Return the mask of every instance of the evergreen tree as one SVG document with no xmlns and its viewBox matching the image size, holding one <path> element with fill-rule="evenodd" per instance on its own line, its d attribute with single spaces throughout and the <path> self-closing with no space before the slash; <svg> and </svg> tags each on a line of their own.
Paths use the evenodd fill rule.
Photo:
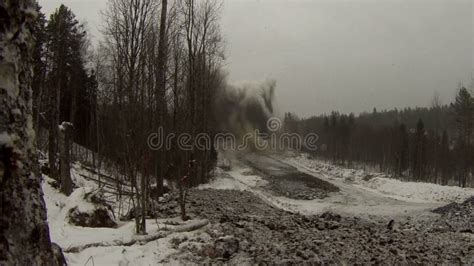
<svg viewBox="0 0 474 266">
<path fill-rule="evenodd" d="M 330 130 L 329 134 L 330 136 L 330 153 L 332 154 L 332 158 L 333 162 L 337 162 L 338 156 L 337 152 L 338 150 L 337 131 L 338 122 L 338 118 L 339 116 L 337 112 L 332 112 L 330 118 Z"/>
<path fill-rule="evenodd" d="M 449 142 L 448 135 L 446 130 L 444 130 L 442 135 L 440 147 L 439 157 L 441 176 L 441 184 L 445 185 L 449 182 L 446 181 L 449 179 L 450 172 L 449 168 L 450 156 Z"/>
<path fill-rule="evenodd" d="M 64 121 L 68 121 L 77 129 L 73 131 L 74 141 L 87 147 L 90 145 L 88 139 L 92 130 L 88 129 L 91 124 L 92 119 L 91 110 L 95 110 L 94 105 L 96 96 L 97 83 L 90 79 L 95 79 L 95 76 L 88 74 L 85 65 L 85 56 L 87 45 L 86 33 L 83 26 L 77 20 L 72 11 L 62 4 L 50 17 L 45 30 L 47 70 L 46 77 L 48 88 L 48 117 L 49 139 L 48 153 L 51 176 L 58 179 L 59 177 L 59 164 L 57 158 L 57 154 L 59 150 L 59 133 L 58 126 Z M 68 178 L 64 179 L 66 185 Z"/>
<path fill-rule="evenodd" d="M 35 42 L 32 53 L 33 71 L 34 74 L 32 79 L 33 103 L 33 115 L 35 128 L 37 132 L 39 131 L 40 111 L 44 108 L 46 103 L 44 99 L 45 95 L 44 91 L 45 87 L 46 63 L 45 59 L 46 53 L 46 45 L 45 47 L 46 39 L 46 18 L 43 12 L 41 12 L 41 8 L 38 3 L 34 2 L 35 8 L 38 14 L 36 20 L 32 24 L 32 35 Z"/>
<path fill-rule="evenodd" d="M 414 145 L 413 162 L 412 167 L 412 173 L 415 179 L 420 180 L 425 177 L 426 161 L 426 133 L 423 121 L 419 119 L 416 130 L 415 134 Z"/>
<path fill-rule="evenodd" d="M 69 121 L 74 125 L 77 119 L 77 112 L 79 104 L 90 98 L 84 90 L 88 83 L 88 76 L 84 66 L 84 51 L 87 43 L 86 36 L 83 26 L 79 23 L 70 9 L 62 4 L 50 17 L 46 27 L 46 44 L 47 52 L 46 57 L 48 70 L 47 75 L 49 103 L 48 117 L 49 127 L 49 145 L 48 149 L 49 161 L 53 177 L 57 177 L 58 173 L 58 165 L 56 157 L 58 150 L 58 125 L 63 121 Z M 87 127 L 80 127 L 81 130 L 87 131 Z M 88 111 L 84 115 L 88 116 Z"/>
<path fill-rule="evenodd" d="M 474 112 L 474 108 L 473 99 L 469 92 L 465 87 L 461 87 L 456 96 L 453 106 L 455 114 L 455 119 L 457 127 L 457 139 L 458 143 L 457 144 L 459 155 L 459 186 L 465 187 L 470 166 L 471 156 L 471 138 L 473 127 Z"/>
<path fill-rule="evenodd" d="M 353 142 L 353 136 L 355 128 L 355 117 L 353 113 L 350 113 L 348 117 L 348 165 L 351 166 L 352 166 L 353 156 L 353 146 L 352 148 Z"/>
<path fill-rule="evenodd" d="M 398 176 L 402 176 L 404 171 L 408 168 L 409 162 L 409 138 L 407 130 L 405 124 L 401 124 L 399 128 L 399 149 L 397 157 L 398 157 L 397 164 L 397 172 Z"/>
</svg>

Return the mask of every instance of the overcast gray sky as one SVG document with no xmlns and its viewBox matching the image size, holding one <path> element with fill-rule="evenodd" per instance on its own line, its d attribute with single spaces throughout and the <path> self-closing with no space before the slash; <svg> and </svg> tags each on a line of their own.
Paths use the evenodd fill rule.
<svg viewBox="0 0 474 266">
<path fill-rule="evenodd" d="M 370 111 L 374 107 L 381 109 L 422 106 L 428 106 L 435 91 L 439 93 L 443 102 L 448 103 L 453 99 L 459 81 L 470 85 L 474 69 L 474 0 L 253 0 L 225 0 L 222 15 L 222 28 L 226 41 L 226 68 L 229 73 L 229 80 L 234 83 L 267 79 L 275 79 L 277 83 L 277 102 L 280 112 L 292 111 L 302 116 L 325 113 L 335 110 L 346 112 Z M 70 7 L 81 21 L 86 21 L 95 39 L 101 37 L 97 29 L 101 22 L 99 11 L 105 7 L 107 0 L 38 0 L 48 16 L 61 2 Z"/>
</svg>

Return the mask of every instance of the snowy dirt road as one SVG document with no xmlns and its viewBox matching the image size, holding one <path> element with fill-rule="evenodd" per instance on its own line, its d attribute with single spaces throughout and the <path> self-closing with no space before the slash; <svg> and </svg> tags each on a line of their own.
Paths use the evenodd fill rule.
<svg viewBox="0 0 474 266">
<path fill-rule="evenodd" d="M 392 218 L 404 216 L 416 217 L 433 216 L 430 210 L 445 204 L 440 202 L 414 202 L 409 200 L 395 199 L 389 195 L 336 178 L 331 177 L 329 172 L 311 169 L 295 161 L 277 157 L 253 154 L 249 154 L 234 163 L 234 170 L 229 173 L 232 178 L 245 185 L 257 195 L 276 206 L 292 212 L 297 212 L 308 215 L 318 214 L 329 211 L 343 215 L 353 215 L 366 217 L 377 216 Z M 264 180 L 264 185 L 248 181 L 259 178 Z"/>
<path fill-rule="evenodd" d="M 366 264 L 452 264 L 471 265 L 474 261 L 474 240 L 469 222 L 456 224 L 458 211 L 454 210 L 448 215 L 439 216 L 430 212 L 431 208 L 447 204 L 440 202 L 418 202 L 406 197 L 406 200 L 394 199 L 392 195 L 365 188 L 356 183 L 346 183 L 340 177 L 329 176 L 330 172 L 323 169 L 314 170 L 290 160 L 252 155 L 243 160 L 235 161 L 231 171 L 218 173 L 216 179 L 210 184 L 202 186 L 197 190 L 192 190 L 190 197 L 190 212 L 193 216 L 209 219 L 212 223 L 210 232 L 220 232 L 212 238 L 225 236 L 237 240 L 240 244 L 237 252 L 228 258 L 228 264 L 257 263 L 302 263 L 345 264 L 349 263 Z M 326 197 L 309 200 L 300 200 L 281 195 L 282 191 L 274 190 L 275 185 L 287 179 L 289 174 L 297 174 L 291 187 L 287 188 L 288 196 L 293 197 L 294 189 L 300 189 L 309 183 L 299 176 L 312 176 L 319 182 L 325 181 L 337 187 L 338 191 L 327 191 Z M 472 214 L 468 204 L 462 220 L 467 222 Z M 211 258 L 200 258 L 205 262 L 217 262 Z M 437 190 L 452 190 L 444 187 Z M 464 190 L 455 190 L 462 194 Z"/>
<path fill-rule="evenodd" d="M 327 204 L 326 211 L 332 211 L 356 215 L 378 215 L 390 217 L 421 215 L 426 215 L 431 216 L 431 210 L 446 203 L 434 202 L 413 202 L 406 199 L 396 199 L 388 195 L 344 181 L 339 179 L 329 178 L 328 174 L 323 172 L 317 172 L 302 165 L 294 162 L 289 164 L 294 166 L 300 171 L 311 175 L 331 183 L 340 189 L 339 193 L 335 193 L 325 200 Z"/>
</svg>

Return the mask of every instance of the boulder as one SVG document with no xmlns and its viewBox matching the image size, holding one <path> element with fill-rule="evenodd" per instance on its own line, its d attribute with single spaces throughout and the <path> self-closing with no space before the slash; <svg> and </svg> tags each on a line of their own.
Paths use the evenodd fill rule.
<svg viewBox="0 0 474 266">
<path fill-rule="evenodd" d="M 239 242 L 235 237 L 229 236 L 225 236 L 227 237 L 222 237 L 215 240 L 214 245 L 217 257 L 221 257 L 227 259 L 229 259 L 231 256 L 239 251 Z"/>
<path fill-rule="evenodd" d="M 102 227 L 115 228 L 117 225 L 113 218 L 113 216 L 107 208 L 103 207 L 99 207 L 93 210 L 86 212 L 81 212 L 78 207 L 73 207 L 75 208 L 70 209 L 68 215 L 70 223 L 77 226 L 88 227 Z"/>
</svg>

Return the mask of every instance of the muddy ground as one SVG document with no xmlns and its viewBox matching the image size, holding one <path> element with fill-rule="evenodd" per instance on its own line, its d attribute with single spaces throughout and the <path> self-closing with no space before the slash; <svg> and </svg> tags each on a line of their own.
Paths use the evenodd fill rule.
<svg viewBox="0 0 474 266">
<path fill-rule="evenodd" d="M 240 158 L 242 162 L 255 170 L 258 174 L 268 182 L 266 190 L 276 196 L 283 196 L 291 199 L 302 200 L 322 199 L 327 197 L 329 193 L 339 191 L 338 187 L 326 181 L 299 171 L 294 167 L 272 158 L 266 156 L 254 154 L 246 154 L 244 158 Z"/>
<path fill-rule="evenodd" d="M 189 195 L 188 211 L 190 216 L 209 219 L 211 223 L 203 232 L 205 236 L 198 239 L 187 239 L 188 243 L 199 242 L 199 245 L 186 245 L 178 246 L 186 256 L 181 256 L 180 260 L 202 263 L 249 264 L 293 264 L 297 263 L 326 264 L 381 264 L 459 264 L 472 265 L 474 261 L 474 238 L 472 232 L 449 226 L 439 226 L 451 222 L 450 215 L 437 215 L 432 218 L 415 219 L 411 218 L 393 221 L 382 218 L 370 219 L 363 219 L 355 217 L 343 217 L 337 214 L 327 213 L 316 216 L 305 216 L 287 212 L 269 205 L 250 192 L 244 191 L 207 189 L 203 190 L 192 189 Z M 464 215 L 472 217 L 472 204 Z"/>
<path fill-rule="evenodd" d="M 431 215 L 416 215 L 396 216 L 395 220 L 381 216 L 340 215 L 329 212 L 318 215 L 307 216 L 282 210 L 259 198 L 254 192 L 248 191 L 204 189 L 192 189 L 189 194 L 188 212 L 192 218 L 207 218 L 211 223 L 203 232 L 204 236 L 196 240 L 191 239 L 186 241 L 199 244 L 178 246 L 186 256 L 179 259 L 191 262 L 237 264 L 298 264 L 302 263 L 319 264 L 453 264 L 470 265 L 474 264 L 474 197 L 462 204 L 453 204 L 434 210 Z M 328 195 L 342 192 L 338 187 L 316 176 L 299 171 L 294 167 L 276 159 L 257 155 L 248 155 L 240 161 L 249 166 L 269 183 L 262 189 L 274 195 L 301 200 L 308 200 L 316 198 L 325 200 Z M 168 208 L 170 217 L 178 213 L 176 208 Z"/>
</svg>

